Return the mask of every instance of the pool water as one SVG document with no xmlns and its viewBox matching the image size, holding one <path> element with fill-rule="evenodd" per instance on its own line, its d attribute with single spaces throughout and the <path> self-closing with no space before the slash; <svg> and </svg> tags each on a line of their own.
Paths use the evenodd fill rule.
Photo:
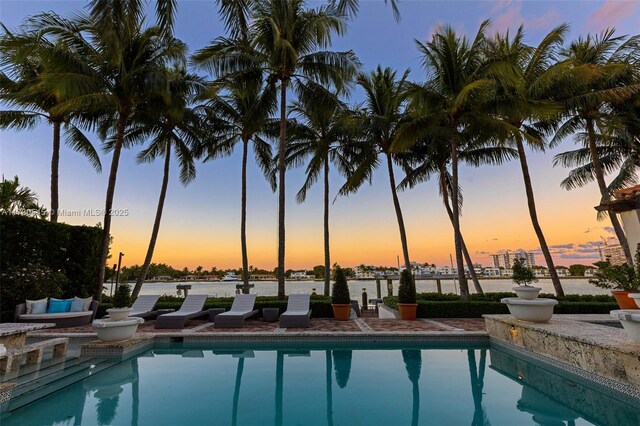
<svg viewBox="0 0 640 426">
<path fill-rule="evenodd" d="M 274 348 L 242 346 L 236 347 L 166 345 L 122 362 L 4 416 L 2 426 L 51 424 L 68 425 L 348 425 L 581 425 L 593 424 L 619 426 L 640 424 L 640 408 L 570 380 L 545 366 L 528 362 L 503 350 L 485 345 L 450 347 L 432 345 L 314 345 Z"/>
</svg>

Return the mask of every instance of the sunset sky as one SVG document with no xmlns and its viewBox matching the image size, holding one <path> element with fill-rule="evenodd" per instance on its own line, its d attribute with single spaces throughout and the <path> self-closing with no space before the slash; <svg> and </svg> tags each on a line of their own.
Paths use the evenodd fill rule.
<svg viewBox="0 0 640 426">
<path fill-rule="evenodd" d="M 381 1 L 361 1 L 360 11 L 345 37 L 335 39 L 333 50 L 353 49 L 367 71 L 380 64 L 402 70 L 410 68 L 413 81 L 425 78 L 414 39 L 425 41 L 439 24 L 448 23 L 458 30 L 474 34 L 481 20 L 491 18 L 493 31 L 525 25 L 527 43 L 536 44 L 552 27 L 567 21 L 571 26 L 570 39 L 612 26 L 621 34 L 637 33 L 640 26 L 640 1 L 449 1 L 445 2 L 400 0 L 401 21 L 396 23 L 389 8 Z M 186 188 L 178 182 L 176 163 L 173 168 L 154 260 L 179 267 L 231 268 L 241 265 L 239 232 L 240 222 L 240 150 L 230 157 L 198 165 L 198 177 Z M 539 246 L 530 222 L 519 163 L 515 162 L 499 167 L 461 168 L 464 202 L 462 222 L 463 234 L 474 260 L 488 267 L 488 253 L 506 249 L 536 250 Z M 595 185 L 568 192 L 559 187 L 568 170 L 552 167 L 553 155 L 573 148 L 573 141 L 569 140 L 547 153 L 528 153 L 541 224 L 558 264 L 589 263 L 597 260 L 596 244 L 602 236 L 610 236 L 610 221 L 597 222 L 594 207 L 600 199 Z M 386 173 L 382 168 L 375 173 L 373 183 L 347 198 L 339 197 L 331 207 L 331 239 L 332 261 L 348 267 L 360 264 L 395 265 L 401 246 Z M 129 210 L 127 217 L 113 217 L 113 253 L 125 252 L 124 265 L 142 264 L 153 222 L 162 175 L 162 162 L 137 166 L 135 158 L 140 146 L 122 153 L 113 208 Z M 453 248 L 453 232 L 433 181 L 399 195 L 407 227 L 410 256 L 415 261 L 448 265 Z M 295 203 L 295 195 L 303 181 L 303 167 L 287 174 L 287 268 L 308 268 L 323 262 L 322 223 L 322 193 L 320 185 L 314 186 L 303 205 Z M 18 175 L 22 184 L 34 189 L 45 206 L 49 204 L 51 128 L 44 124 L 34 131 L 18 133 L 4 130 L 0 135 L 0 169 L 6 179 Z M 248 237 L 250 265 L 271 270 L 277 264 L 277 200 L 256 165 L 250 162 L 248 196 Z M 84 158 L 63 145 L 60 164 L 60 208 L 66 210 L 103 209 L 110 155 L 102 155 L 104 173 L 96 174 Z M 180 1 L 175 35 L 187 43 L 193 52 L 224 32 L 213 1 Z M 85 6 L 83 1 L 0 0 L 0 21 L 13 30 L 29 15 L 51 10 L 66 17 Z M 63 217 L 59 220 L 72 224 L 96 224 L 102 220 L 101 216 Z M 333 198 L 343 179 L 334 173 L 331 180 Z M 362 100 L 357 91 L 350 101 Z M 93 135 L 96 147 L 101 142 Z M 543 263 L 541 254 L 536 261 Z"/>
</svg>

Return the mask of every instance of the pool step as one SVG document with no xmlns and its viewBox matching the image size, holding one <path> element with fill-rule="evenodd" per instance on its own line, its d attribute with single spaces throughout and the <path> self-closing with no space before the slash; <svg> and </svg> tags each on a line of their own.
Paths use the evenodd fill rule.
<svg viewBox="0 0 640 426">
<path fill-rule="evenodd" d="M 0 375 L 0 383 L 11 382 L 19 385 L 39 377 L 44 376 L 71 366 L 83 361 L 83 359 L 77 356 L 72 357 L 58 357 L 45 360 L 39 365 L 28 365 L 24 364 L 8 373 Z"/>
<path fill-rule="evenodd" d="M 7 409 L 2 411 L 12 411 L 43 397 L 53 393 L 65 387 L 82 380 L 111 366 L 116 363 L 105 359 L 85 358 L 77 358 L 75 364 L 70 366 L 66 365 L 64 369 L 59 369 L 57 365 L 52 366 L 42 370 L 32 376 L 24 377 L 24 381 L 13 388 L 12 396 Z"/>
</svg>

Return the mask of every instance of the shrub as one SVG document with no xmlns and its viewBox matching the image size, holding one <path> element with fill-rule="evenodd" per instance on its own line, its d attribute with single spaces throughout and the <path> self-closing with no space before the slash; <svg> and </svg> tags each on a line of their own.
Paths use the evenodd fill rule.
<svg viewBox="0 0 640 426">
<path fill-rule="evenodd" d="M 398 299 L 399 303 L 407 304 L 411 304 L 416 303 L 416 291 L 414 279 L 409 270 L 406 269 L 401 272 L 398 294 Z"/>
<path fill-rule="evenodd" d="M 16 305 L 22 303 L 27 299 L 40 299 L 50 297 L 62 297 L 64 286 L 68 283 L 68 279 L 63 273 L 55 271 L 45 266 L 38 264 L 27 263 L 24 268 L 15 266 L 2 271 L 0 281 L 0 299 L 2 302 L 2 321 L 11 321 L 13 317 L 14 311 Z"/>
<path fill-rule="evenodd" d="M 130 303 L 130 285 L 122 283 L 118 286 L 113 297 L 113 304 L 115 308 L 121 308 L 128 307 Z"/>
<path fill-rule="evenodd" d="M 598 262 L 599 269 L 595 273 L 594 279 L 589 279 L 590 283 L 600 288 L 617 289 L 627 291 L 636 292 L 640 290 L 640 244 L 638 244 L 635 255 L 635 266 L 626 264 L 620 265 L 611 265 L 608 261 L 604 262 Z"/>
<path fill-rule="evenodd" d="M 100 260 L 102 233 L 99 227 L 75 226 L 17 215 L 0 215 L 0 271 L 8 274 L 25 269 L 29 271 L 37 269 L 54 282 L 29 284 L 43 290 L 13 288 L 18 284 L 7 276 L 2 278 L 2 296 L 0 300 L 0 311 L 13 313 L 16 304 L 23 302 L 25 298 L 33 299 L 38 298 L 37 293 L 47 297 L 54 296 L 68 298 L 75 296 L 84 297 L 92 295 Z M 48 287 L 52 294 L 42 294 Z"/>
<path fill-rule="evenodd" d="M 335 280 L 332 287 L 332 291 L 331 304 L 350 304 L 351 302 L 349 290 L 346 278 L 343 269 L 337 266 L 334 273 Z"/>
<path fill-rule="evenodd" d="M 513 269 L 512 267 L 513 274 L 512 278 L 513 282 L 520 286 L 521 285 L 527 286 L 532 283 L 538 281 L 538 279 L 535 275 L 532 269 L 525 266 L 522 260 L 517 258 L 514 260 Z"/>
</svg>

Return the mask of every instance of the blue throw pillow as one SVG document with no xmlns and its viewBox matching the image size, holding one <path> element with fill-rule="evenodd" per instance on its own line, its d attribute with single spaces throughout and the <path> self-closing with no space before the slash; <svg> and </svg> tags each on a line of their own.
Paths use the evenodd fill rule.
<svg viewBox="0 0 640 426">
<path fill-rule="evenodd" d="M 57 300 L 51 299 L 49 303 L 49 307 L 48 308 L 47 313 L 62 313 L 69 312 L 70 310 L 72 301 L 70 300 Z"/>
<path fill-rule="evenodd" d="M 76 298 L 72 300 L 69 313 L 70 312 L 83 312 L 84 310 L 84 301 L 85 300 Z"/>
<path fill-rule="evenodd" d="M 31 314 L 42 314 L 46 313 L 47 309 L 47 303 L 45 302 L 36 302 L 32 304 L 32 309 Z"/>
</svg>

